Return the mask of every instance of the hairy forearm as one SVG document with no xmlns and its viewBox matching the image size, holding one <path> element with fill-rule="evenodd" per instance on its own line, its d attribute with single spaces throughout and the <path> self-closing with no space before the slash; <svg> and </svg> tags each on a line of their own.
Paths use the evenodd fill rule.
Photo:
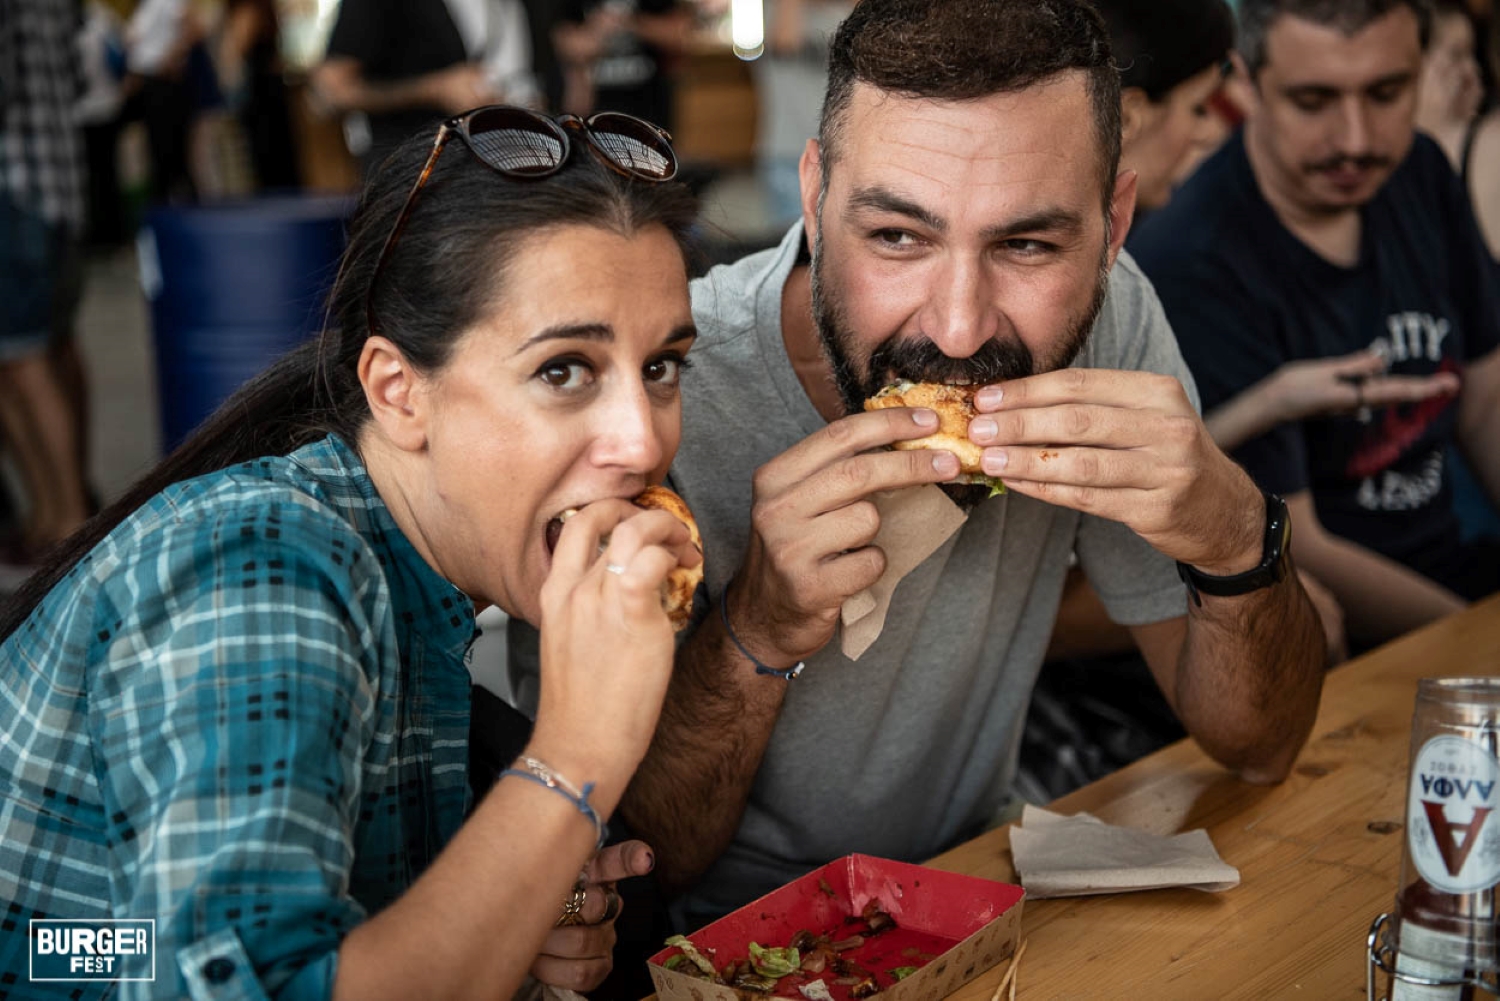
<svg viewBox="0 0 1500 1001">
<path fill-rule="evenodd" d="M 621 813 L 633 832 L 656 849 L 656 879 L 673 895 L 687 889 L 727 849 L 739 825 L 755 777 L 785 697 L 787 682 L 758 675 L 728 639 L 718 615 L 710 615 L 678 653 L 676 667 L 652 745 L 621 802 Z"/>
<path fill-rule="evenodd" d="M 1204 595 L 1201 606 L 1191 602 L 1173 702 L 1181 721 L 1207 753 L 1251 782 L 1277 782 L 1285 777 L 1306 740 L 1316 715 L 1325 661 L 1325 643 L 1318 615 L 1294 573 L 1289 572 L 1280 584 L 1241 596 L 1220 598 Z"/>
</svg>

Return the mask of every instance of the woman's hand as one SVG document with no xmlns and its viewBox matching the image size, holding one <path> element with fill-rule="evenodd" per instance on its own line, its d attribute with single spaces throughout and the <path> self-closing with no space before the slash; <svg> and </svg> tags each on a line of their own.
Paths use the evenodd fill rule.
<svg viewBox="0 0 1500 1001">
<path fill-rule="evenodd" d="M 654 857 L 649 847 L 642 841 L 627 841 L 604 848 L 589 863 L 582 874 L 583 900 L 579 913 L 582 923 L 555 928 L 544 943 L 530 972 L 539 982 L 579 992 L 595 989 L 612 969 L 612 951 L 616 938 L 614 926 L 622 908 L 615 883 L 621 879 L 648 874 L 654 866 Z"/>
<path fill-rule="evenodd" d="M 1286 363 L 1267 382 L 1276 402 L 1276 411 L 1281 421 L 1294 420 L 1330 413 L 1351 413 L 1366 407 L 1375 408 L 1420 401 L 1435 396 L 1457 394 L 1460 383 L 1456 373 L 1442 372 L 1428 376 L 1387 375 L 1385 359 L 1375 352 L 1361 351 L 1347 356 Z"/>
<path fill-rule="evenodd" d="M 535 753 L 578 784 L 597 783 L 599 797 L 596 808 L 606 816 L 613 808 L 652 737 L 671 672 L 675 646 L 674 632 L 661 603 L 661 589 L 668 573 L 679 565 L 694 566 L 702 559 L 684 524 L 662 510 L 644 511 L 625 500 L 609 500 L 590 504 L 565 523 L 554 553 L 551 571 L 541 590 L 540 655 L 542 692 L 531 746 Z"/>
</svg>

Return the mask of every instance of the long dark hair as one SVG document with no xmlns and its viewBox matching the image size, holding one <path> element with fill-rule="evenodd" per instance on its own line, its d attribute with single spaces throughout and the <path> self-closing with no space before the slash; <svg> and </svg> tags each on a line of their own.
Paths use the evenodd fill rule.
<svg viewBox="0 0 1500 1001">
<path fill-rule="evenodd" d="M 234 393 L 183 443 L 111 504 L 51 552 L 47 561 L 0 610 L 0 642 L 12 635 L 60 579 L 124 520 L 167 486 L 263 456 L 287 454 L 332 432 L 354 447 L 370 412 L 355 368 L 367 336 L 367 297 L 385 335 L 420 372 L 440 371 L 458 337 L 503 299 L 508 270 L 523 239 L 545 229 L 571 225 L 592 225 L 628 235 L 652 224 L 667 227 L 687 256 L 697 203 L 683 184 L 630 181 L 606 168 L 580 144 L 564 169 L 544 180 L 512 181 L 483 165 L 456 139 L 450 141 L 420 194 L 376 288 L 370 288 L 379 256 L 414 181 L 432 148 L 434 132 L 428 131 L 401 144 L 370 179 L 350 222 L 349 239 L 320 337 L 291 351 Z"/>
<path fill-rule="evenodd" d="M 1151 102 L 1160 103 L 1181 84 L 1209 68 L 1223 65 L 1235 41 L 1235 16 L 1225 0 L 1094 0 L 1094 4 L 1108 25 L 1114 57 L 1120 73 L 1122 88 L 1139 87 Z"/>
</svg>

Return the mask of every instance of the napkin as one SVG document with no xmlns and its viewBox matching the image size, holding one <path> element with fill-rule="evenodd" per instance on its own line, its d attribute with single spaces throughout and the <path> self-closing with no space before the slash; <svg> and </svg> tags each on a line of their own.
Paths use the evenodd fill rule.
<svg viewBox="0 0 1500 1001">
<path fill-rule="evenodd" d="M 931 484 L 899 490 L 878 492 L 870 498 L 880 515 L 880 527 L 872 544 L 880 548 L 886 556 L 886 570 L 873 585 L 847 598 L 841 608 L 841 650 L 850 660 L 857 660 L 879 637 L 895 590 L 901 579 L 924 561 L 965 522 L 967 515 L 936 486 Z"/>
<path fill-rule="evenodd" d="M 549 984 L 544 984 L 528 976 L 518 991 L 510 997 L 510 1001 L 589 1001 L 585 997 L 571 990 Z"/>
<path fill-rule="evenodd" d="M 1160 836 L 1136 829 L 1107 824 L 1085 813 L 1067 817 L 1028 805 L 1023 809 L 1022 827 L 1012 829 L 1010 839 L 1015 866 L 1029 897 L 1040 898 L 1119 892 L 1183 886 L 1215 893 L 1239 885 L 1239 871 L 1221 860 L 1206 831 L 1199 829 L 1172 836 Z"/>
</svg>

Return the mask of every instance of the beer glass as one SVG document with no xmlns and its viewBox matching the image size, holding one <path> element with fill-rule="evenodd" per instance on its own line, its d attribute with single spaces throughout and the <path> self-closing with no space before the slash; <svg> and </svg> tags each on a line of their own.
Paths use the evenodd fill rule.
<svg viewBox="0 0 1500 1001">
<path fill-rule="evenodd" d="M 1419 683 L 1411 735 L 1404 847 L 1394 913 L 1378 917 L 1369 937 L 1371 960 L 1366 993 L 1375 1001 L 1376 966 L 1390 974 L 1390 1001 L 1470 1001 L 1477 989 L 1495 995 L 1500 974 L 1500 955 L 1497 951 L 1497 888 L 1500 878 L 1500 678 L 1424 679 Z"/>
</svg>

